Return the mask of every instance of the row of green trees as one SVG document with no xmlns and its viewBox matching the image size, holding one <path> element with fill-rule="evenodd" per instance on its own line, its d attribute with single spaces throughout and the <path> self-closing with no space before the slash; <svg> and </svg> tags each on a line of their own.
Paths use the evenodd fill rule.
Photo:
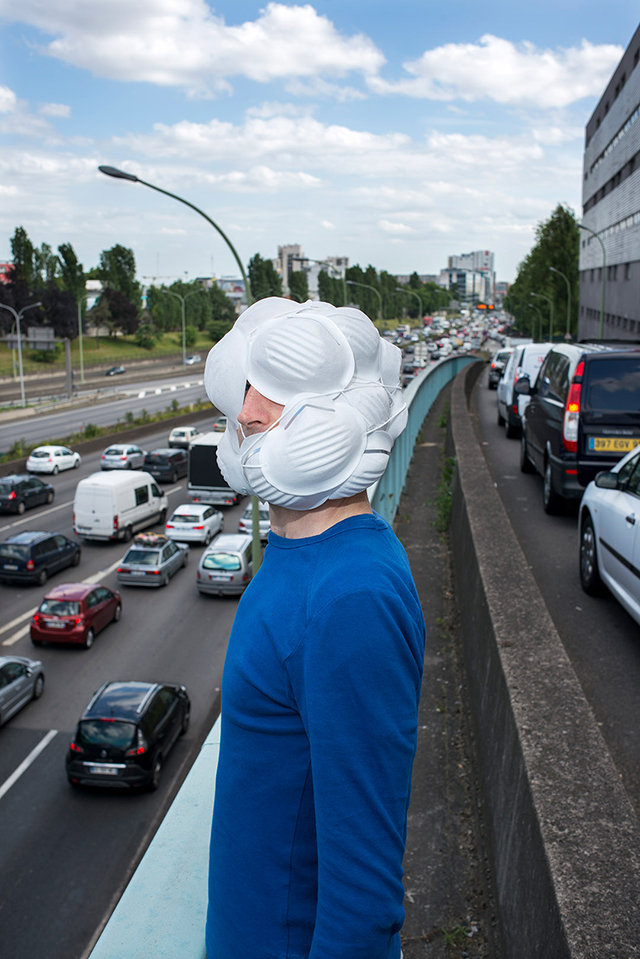
<svg viewBox="0 0 640 959">
<path fill-rule="evenodd" d="M 510 288 L 504 302 L 505 309 L 515 317 L 518 330 L 524 334 L 547 339 L 550 333 L 557 338 L 566 335 L 570 289 L 569 334 L 575 338 L 578 324 L 579 280 L 579 227 L 574 211 L 565 205 L 559 203 L 549 218 L 539 223 L 536 232 L 536 242 L 519 266 L 516 280 Z M 551 312 L 550 303 L 553 303 L 553 328 L 551 328 Z"/>
</svg>

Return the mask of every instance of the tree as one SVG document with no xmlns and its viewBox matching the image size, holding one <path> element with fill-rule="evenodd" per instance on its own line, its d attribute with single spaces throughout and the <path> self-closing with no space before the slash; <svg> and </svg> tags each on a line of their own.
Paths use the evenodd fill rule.
<svg viewBox="0 0 640 959">
<path fill-rule="evenodd" d="M 227 324 L 229 329 L 235 321 L 236 315 L 234 304 L 231 300 L 218 285 L 214 282 L 209 290 L 209 296 L 212 308 L 212 322 Z M 211 322 L 206 326 L 210 330 L 211 326 Z"/>
<path fill-rule="evenodd" d="M 125 334 L 134 334 L 139 324 L 139 312 L 135 305 L 129 301 L 125 295 L 119 290 L 108 287 L 105 291 L 102 298 L 106 298 L 109 308 L 111 327 L 118 329 Z"/>
<path fill-rule="evenodd" d="M 270 260 L 263 260 L 258 253 L 249 262 L 248 267 L 249 281 L 254 300 L 260 299 L 271 296 L 282 296 L 282 281 Z"/>
<path fill-rule="evenodd" d="M 76 253 L 70 243 L 64 243 L 58 246 L 59 279 L 63 290 L 68 291 L 73 297 L 75 302 L 78 303 L 85 290 L 85 276 L 82 264 L 78 260 Z"/>
<path fill-rule="evenodd" d="M 34 250 L 34 263 L 35 271 L 34 284 L 38 289 L 54 281 L 58 272 L 59 266 L 59 261 L 49 244 L 42 242 L 41 247 Z"/>
<path fill-rule="evenodd" d="M 309 294 L 307 274 L 304 270 L 294 271 L 289 273 L 289 289 L 294 298 L 300 302 L 304 302 L 309 298 Z"/>
<path fill-rule="evenodd" d="M 133 250 L 118 244 L 108 250 L 104 251 L 100 254 L 99 277 L 105 286 L 122 294 L 138 312 L 141 306 L 141 288 L 135 277 L 135 259 Z"/>
<path fill-rule="evenodd" d="M 11 274 L 11 283 L 18 285 L 23 284 L 28 291 L 32 290 L 35 283 L 35 249 L 28 237 L 26 230 L 22 227 L 17 227 L 11 240 L 11 249 L 14 269 Z"/>
<path fill-rule="evenodd" d="M 53 328 L 56 337 L 74 339 L 78 334 L 78 324 L 77 305 L 73 296 L 69 291 L 60 289 L 54 280 L 50 280 L 39 294 L 47 324 Z M 41 311 L 33 311 L 35 315 Z"/>
</svg>

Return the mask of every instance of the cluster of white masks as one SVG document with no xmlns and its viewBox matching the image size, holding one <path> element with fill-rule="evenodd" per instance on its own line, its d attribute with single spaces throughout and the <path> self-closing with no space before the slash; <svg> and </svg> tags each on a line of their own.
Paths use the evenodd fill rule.
<svg viewBox="0 0 640 959">
<path fill-rule="evenodd" d="M 369 488 L 385 471 L 393 443 L 406 425 L 407 413 L 400 386 L 402 351 L 379 336 L 377 329 L 365 314 L 354 308 L 336 308 L 327 303 L 311 301 L 298 305 L 287 299 L 273 297 L 257 301 L 241 315 L 230 332 L 210 350 L 205 368 L 205 387 L 211 403 L 227 416 L 227 428 L 218 445 L 218 463 L 228 485 L 239 493 L 255 495 L 266 502 L 296 510 L 313 509 L 328 500 L 349 497 Z M 247 383 L 269 400 L 284 406 L 279 418 L 266 431 L 244 437 L 240 444 L 238 417 L 242 409 Z"/>
</svg>

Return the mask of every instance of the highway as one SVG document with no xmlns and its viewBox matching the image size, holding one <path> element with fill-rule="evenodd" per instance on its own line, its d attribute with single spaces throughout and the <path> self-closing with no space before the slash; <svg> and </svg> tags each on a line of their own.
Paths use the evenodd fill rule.
<svg viewBox="0 0 640 959">
<path fill-rule="evenodd" d="M 506 439 L 504 428 L 497 425 L 496 391 L 487 389 L 487 372 L 481 376 L 474 392 L 483 451 L 513 528 L 622 779 L 636 811 L 640 816 L 640 723 L 640 628 L 609 593 L 595 598 L 585 594 L 580 585 L 578 554 L 577 503 L 569 506 L 562 515 L 550 516 L 544 512 L 542 501 L 542 477 L 522 474 L 519 468 L 519 440 Z M 504 582 L 504 590 L 508 596 L 513 584 Z"/>
<path fill-rule="evenodd" d="M 25 959 L 44 954 L 49 959 L 78 959 L 84 955 L 130 875 L 132 863 L 165 812 L 177 783 L 192 761 L 211 722 L 237 599 L 199 596 L 194 582 L 201 546 L 191 546 L 189 566 L 178 572 L 165 589 L 123 588 L 123 618 L 100 633 L 91 649 L 31 645 L 28 628 L 30 616 L 49 587 L 66 581 L 89 580 L 117 587 L 115 568 L 127 548 L 125 544 L 85 543 L 79 567 L 53 575 L 45 587 L 0 585 L 0 656 L 10 652 L 43 660 L 47 683 L 42 698 L 30 703 L 0 730 L 0 820 L 3 826 L 0 847 L 0 956 Z M 163 778 L 156 794 L 74 789 L 66 782 L 64 757 L 79 714 L 102 682 L 115 679 L 166 680 L 185 684 L 193 703 L 189 733 L 175 745 L 163 769 Z M 72 536 L 72 502 L 77 481 L 99 468 L 99 452 L 86 456 L 80 468 L 51 477 L 56 492 L 54 504 L 33 509 L 21 516 L 0 514 L 0 540 L 19 530 L 50 530 Z M 185 480 L 167 488 L 170 509 L 186 501 Z M 140 443 L 149 449 L 166 443 L 166 431 L 155 428 Z M 225 531 L 236 531 L 242 505 L 225 512 Z M 45 746 L 11 785 L 10 778 L 40 744 Z"/>
</svg>

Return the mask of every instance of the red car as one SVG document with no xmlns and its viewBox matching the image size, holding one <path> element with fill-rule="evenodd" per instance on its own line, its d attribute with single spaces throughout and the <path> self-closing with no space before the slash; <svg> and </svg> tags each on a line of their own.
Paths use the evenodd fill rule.
<svg viewBox="0 0 640 959">
<path fill-rule="evenodd" d="M 30 633 L 33 645 L 38 646 L 45 642 L 72 644 L 78 644 L 88 648 L 92 647 L 96 634 L 111 622 L 119 622 L 123 603 L 120 594 L 116 591 L 101 585 L 90 585 L 83 583 L 67 583 L 55 587 L 46 595 L 31 622 Z"/>
</svg>

